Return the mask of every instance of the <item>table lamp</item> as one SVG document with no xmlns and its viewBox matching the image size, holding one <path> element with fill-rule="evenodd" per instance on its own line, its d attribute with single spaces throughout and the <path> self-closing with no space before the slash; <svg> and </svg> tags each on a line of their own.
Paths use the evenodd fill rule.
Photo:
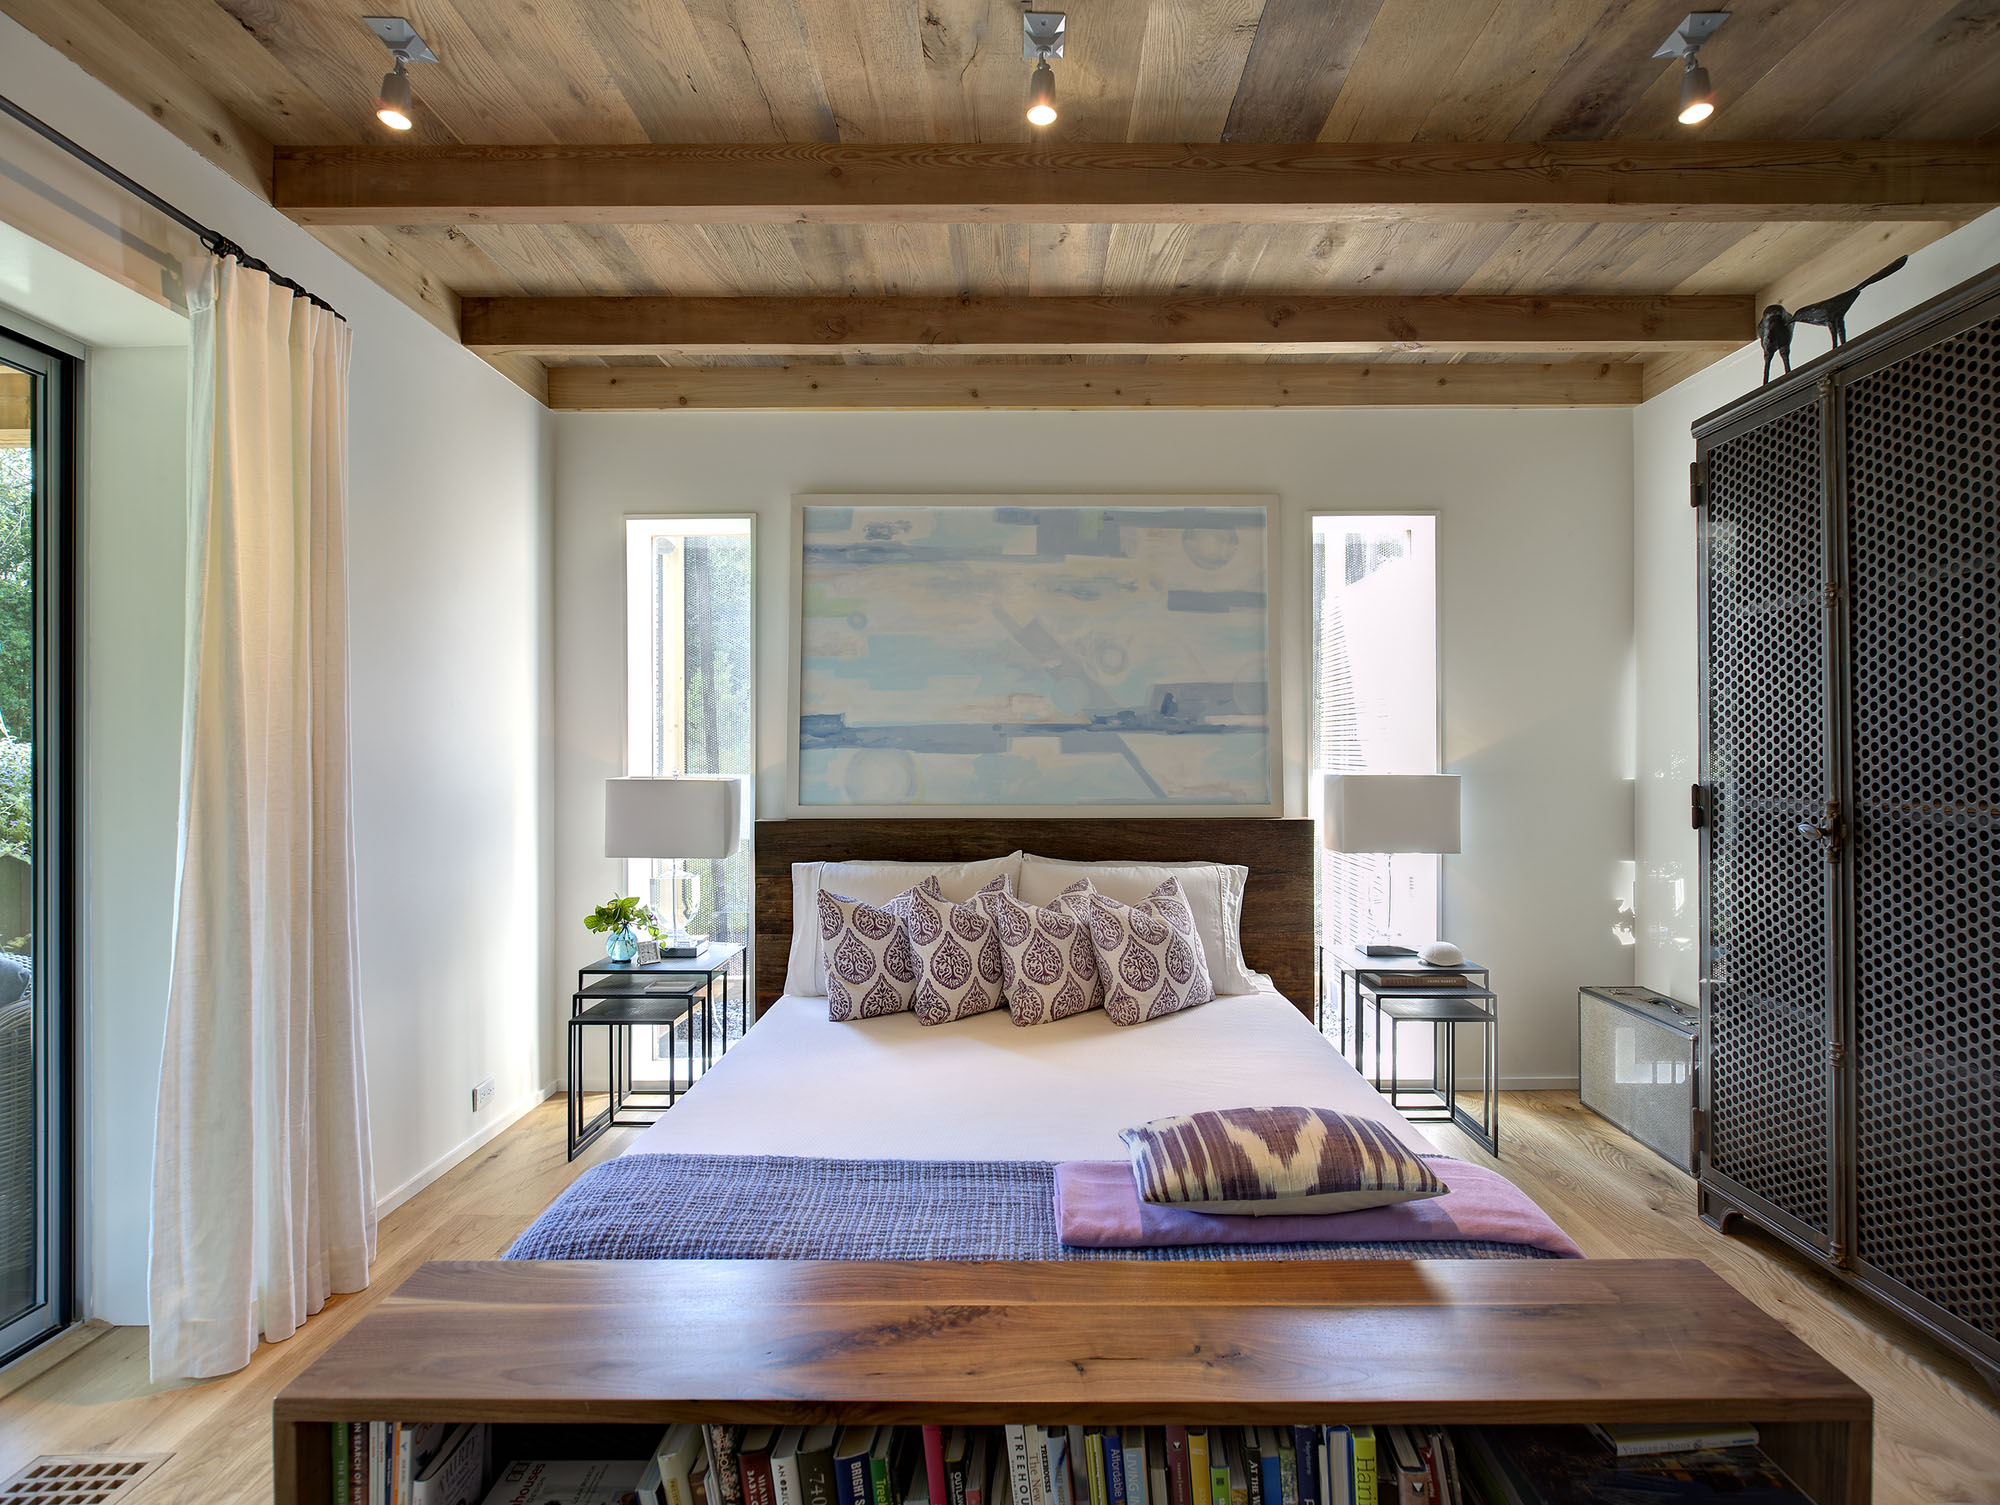
<svg viewBox="0 0 2000 1505">
<path fill-rule="evenodd" d="M 735 776 L 672 775 L 611 778 L 605 782 L 605 856 L 617 858 L 666 859 L 675 864 L 669 882 L 669 934 L 660 951 L 664 958 L 684 959 L 696 956 L 700 948 L 685 930 L 679 865 L 682 860 L 730 857 L 740 846 L 743 834 L 744 782 Z"/>
<path fill-rule="evenodd" d="M 1393 937 L 1394 853 L 1454 854 L 1460 851 L 1459 777 L 1448 775 L 1404 775 L 1341 773 L 1323 775 L 1322 842 L 1328 850 L 1353 854 L 1390 854 L 1389 929 Z M 1411 956 L 1415 951 L 1386 939 L 1361 944 L 1362 954 L 1377 957 Z"/>
</svg>

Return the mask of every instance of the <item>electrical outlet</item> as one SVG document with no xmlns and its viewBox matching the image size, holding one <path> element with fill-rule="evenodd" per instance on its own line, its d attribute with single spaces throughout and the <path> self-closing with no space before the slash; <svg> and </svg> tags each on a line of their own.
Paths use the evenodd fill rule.
<svg viewBox="0 0 2000 1505">
<path fill-rule="evenodd" d="M 490 1105 L 496 1090 L 494 1078 L 489 1076 L 475 1085 L 472 1090 L 472 1106 L 475 1113 Z"/>
</svg>

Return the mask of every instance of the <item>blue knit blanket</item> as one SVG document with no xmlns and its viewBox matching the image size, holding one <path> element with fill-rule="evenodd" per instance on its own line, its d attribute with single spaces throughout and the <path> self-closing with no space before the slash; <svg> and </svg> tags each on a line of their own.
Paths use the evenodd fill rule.
<svg viewBox="0 0 2000 1505">
<path fill-rule="evenodd" d="M 1522 1245 L 1468 1241 L 1230 1245 L 1144 1249 L 1088 1249 L 1063 1246 L 1057 1235 L 1054 1164 L 1038 1162 L 877 1161 L 784 1157 L 636 1154 L 607 1161 L 583 1174 L 510 1246 L 506 1259 L 771 1259 L 1001 1261 L 1102 1260 L 1481 1259 L 1553 1257 Z"/>
</svg>

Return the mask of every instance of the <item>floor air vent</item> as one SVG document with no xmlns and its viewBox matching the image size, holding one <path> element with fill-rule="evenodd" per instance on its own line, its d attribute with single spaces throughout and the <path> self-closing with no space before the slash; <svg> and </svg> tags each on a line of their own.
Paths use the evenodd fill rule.
<svg viewBox="0 0 2000 1505">
<path fill-rule="evenodd" d="M 171 1454 L 124 1456 L 84 1454 L 80 1455 L 49 1455 L 38 1457 L 0 1486 L 0 1505 L 104 1505 L 127 1498 L 133 1487 L 160 1467 Z"/>
</svg>

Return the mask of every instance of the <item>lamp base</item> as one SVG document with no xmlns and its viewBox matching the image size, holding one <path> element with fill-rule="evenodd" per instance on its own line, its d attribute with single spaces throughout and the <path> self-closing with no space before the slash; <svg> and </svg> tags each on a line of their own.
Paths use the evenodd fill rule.
<svg viewBox="0 0 2000 1505">
<path fill-rule="evenodd" d="M 1359 945 L 1358 950 L 1365 956 L 1382 958 L 1401 957 L 1413 957 L 1417 954 L 1415 949 L 1386 941 L 1375 941 Z"/>
</svg>

